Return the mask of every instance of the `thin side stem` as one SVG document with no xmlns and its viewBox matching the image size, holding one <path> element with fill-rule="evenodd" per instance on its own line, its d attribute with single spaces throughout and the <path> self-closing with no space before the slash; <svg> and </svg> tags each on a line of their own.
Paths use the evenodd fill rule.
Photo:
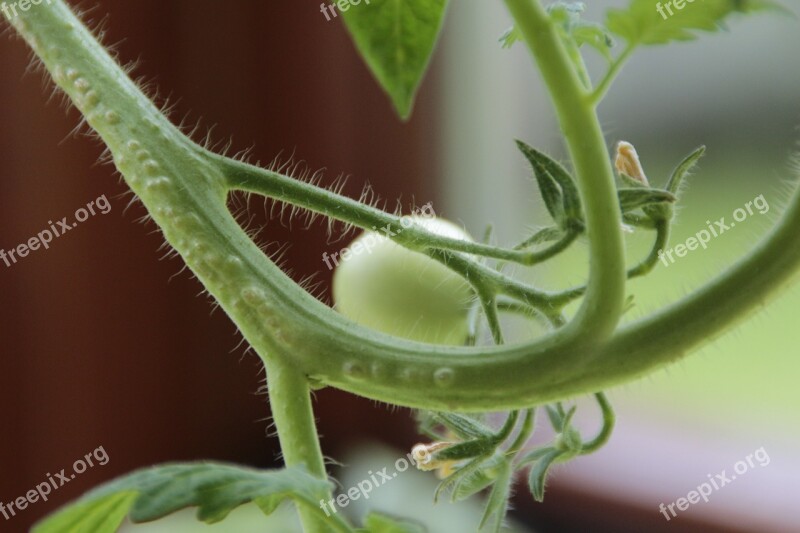
<svg viewBox="0 0 800 533">
<path fill-rule="evenodd" d="M 277 357 L 271 357 L 266 361 L 267 381 L 272 415 L 278 435 L 284 460 L 287 467 L 302 465 L 314 476 L 327 478 L 326 470 L 317 432 L 311 399 L 311 393 L 308 380 L 302 372 Z M 305 533 L 324 533 L 332 530 L 317 514 L 299 505 L 298 510 Z M 328 493 L 326 500 L 331 499 Z"/>
<path fill-rule="evenodd" d="M 532 256 L 531 264 L 536 264 L 541 263 L 555 256 L 565 250 L 574 242 L 578 235 L 578 233 L 574 231 L 567 231 L 562 237 L 551 245 L 544 249 L 533 253 Z"/>
<path fill-rule="evenodd" d="M 553 308 L 551 298 L 560 294 L 537 290 L 517 280 L 484 265 L 475 260 L 447 250 L 433 249 L 427 251 L 427 255 L 461 275 L 471 283 L 478 292 L 487 291 L 504 294 L 522 301 L 531 306 L 545 310 Z"/>
<path fill-rule="evenodd" d="M 536 252 L 503 248 L 484 243 L 450 238 L 430 232 L 418 225 L 402 224 L 402 218 L 328 190 L 284 175 L 214 154 L 209 154 L 217 163 L 226 176 L 230 189 L 260 194 L 355 226 L 365 230 L 377 231 L 403 245 L 421 251 L 434 248 L 454 251 L 518 263 L 524 265 L 531 265 L 538 261 Z"/>
<path fill-rule="evenodd" d="M 660 251 L 664 249 L 669 241 L 670 233 L 670 225 L 668 221 L 664 220 L 654 221 L 649 218 L 641 217 L 642 224 L 638 226 L 647 229 L 653 229 L 656 233 L 655 240 L 648 255 L 639 263 L 635 266 L 628 269 L 626 275 L 628 279 L 631 279 L 645 275 L 652 271 L 660 258 Z M 565 291 L 556 294 L 548 293 L 547 299 L 553 307 L 560 309 L 570 302 L 584 295 L 587 289 L 586 285 L 565 290 Z M 650 221 L 649 226 L 645 226 L 645 220 Z"/>
<path fill-rule="evenodd" d="M 630 279 L 648 274 L 657 264 L 660 257 L 660 253 L 668 244 L 670 232 L 670 225 L 668 221 L 664 220 L 655 221 L 655 230 L 656 234 L 654 242 L 650 252 L 647 257 L 643 259 L 640 263 L 628 270 L 627 277 Z"/>
<path fill-rule="evenodd" d="M 504 344 L 504 339 L 498 313 L 497 303 L 495 294 L 485 291 L 481 291 L 479 294 L 479 298 L 491 332 L 493 340 L 496 345 L 500 345 Z"/>
<path fill-rule="evenodd" d="M 584 455 L 592 453 L 605 445 L 613 432 L 615 424 L 615 415 L 612 407 L 605 394 L 601 392 L 594 395 L 601 409 L 602 419 L 602 426 L 600 431 L 596 437 L 590 441 L 583 444 L 580 453 Z"/>
<path fill-rule="evenodd" d="M 535 426 L 536 412 L 536 408 L 529 408 L 526 412 L 520 431 L 514 441 L 505 454 L 512 456 L 512 460 L 521 451 L 530 439 L 533 433 Z"/>
<path fill-rule="evenodd" d="M 620 55 L 614 61 L 604 77 L 596 87 L 589 97 L 589 101 L 593 106 L 597 106 L 605 97 L 609 89 L 634 50 L 636 46 L 629 43 Z"/>
<path fill-rule="evenodd" d="M 562 233 L 559 227 L 549 226 L 536 231 L 533 235 L 514 247 L 514 249 L 525 249 L 537 244 L 554 240 L 557 240 Z"/>
</svg>

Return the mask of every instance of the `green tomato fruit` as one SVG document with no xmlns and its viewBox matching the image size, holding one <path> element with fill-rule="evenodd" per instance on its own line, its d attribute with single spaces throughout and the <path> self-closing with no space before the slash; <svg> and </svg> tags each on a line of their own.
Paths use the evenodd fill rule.
<svg viewBox="0 0 800 533">
<path fill-rule="evenodd" d="M 407 249 L 377 232 L 364 232 L 341 254 L 333 279 L 333 297 L 337 311 L 359 324 L 392 335 L 422 342 L 452 345 L 464 344 L 468 336 L 468 313 L 475 294 L 472 287 L 459 275 L 425 254 Z M 451 222 L 438 218 L 414 216 L 407 219 L 433 233 L 461 240 L 473 240 L 465 231 Z"/>
</svg>

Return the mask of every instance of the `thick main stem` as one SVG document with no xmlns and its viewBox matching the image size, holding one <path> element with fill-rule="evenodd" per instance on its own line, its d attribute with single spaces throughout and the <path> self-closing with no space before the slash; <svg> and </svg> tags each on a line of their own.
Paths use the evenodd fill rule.
<svg viewBox="0 0 800 533">
<path fill-rule="evenodd" d="M 274 416 L 287 465 L 305 464 L 312 475 L 327 479 L 314 423 L 308 381 L 300 369 L 285 365 L 284 360 L 268 356 L 279 351 L 273 340 L 264 336 L 265 323 L 272 324 L 277 314 L 260 297 L 257 281 L 258 271 L 250 266 L 253 261 L 263 261 L 263 255 L 233 220 L 225 205 L 227 189 L 224 176 L 204 156 L 205 152 L 174 127 L 130 79 L 63 2 L 55 1 L 35 6 L 11 22 L 34 50 L 58 84 L 70 98 L 109 147 L 117 167 L 163 231 L 165 237 L 230 315 L 234 317 L 242 333 L 266 362 Z M 330 530 L 306 508 L 300 508 L 300 514 L 307 531 L 323 533 Z"/>
<path fill-rule="evenodd" d="M 259 354 L 288 354 L 302 372 L 323 383 L 383 402 L 436 410 L 496 410 L 520 408 L 604 389 L 639 377 L 677 359 L 720 332 L 757 307 L 792 279 L 800 266 L 800 194 L 795 194 L 779 223 L 756 250 L 705 287 L 651 317 L 621 329 L 608 342 L 576 344 L 564 328 L 531 342 L 490 348 L 433 346 L 397 339 L 355 325 L 302 290 L 258 249 L 225 208 L 225 193 L 230 185 L 216 158 L 187 139 L 149 101 L 62 1 L 54 0 L 23 13 L 11 22 L 109 147 L 117 166 L 169 241 Z M 588 142 L 586 153 L 579 152 L 576 163 L 591 229 L 593 259 L 591 300 L 616 310 L 616 294 L 603 298 L 602 278 L 612 281 L 610 288 L 621 289 L 610 265 L 618 262 L 614 225 L 618 220 L 616 200 L 607 194 L 609 164 L 595 116 L 587 109 L 588 100 L 568 116 L 568 138 L 573 152 Z M 549 85 L 560 78 L 554 73 L 566 69 L 564 81 L 574 77 L 562 60 L 544 60 Z M 524 13 L 531 10 L 548 32 L 545 12 L 523 0 L 506 0 Z M 554 98 L 561 108 L 583 92 L 566 86 Z M 558 42 L 552 34 L 542 38 L 558 54 Z M 582 116 L 591 127 L 586 132 L 574 131 Z M 602 331 L 617 321 L 599 314 Z M 580 320 L 584 321 L 599 309 L 589 304 Z M 592 162 L 599 164 L 595 182 L 590 171 Z M 604 220 L 603 201 L 607 201 L 608 220 Z M 528 39 L 535 28 L 524 25 Z M 612 237 L 606 244 L 598 234 Z"/>
<path fill-rule="evenodd" d="M 553 101 L 575 168 L 586 220 L 590 257 L 590 273 L 585 300 L 577 315 L 565 329 L 589 342 L 599 342 L 607 338 L 617 326 L 624 304 L 626 276 L 624 246 L 621 230 L 621 217 L 610 159 L 595 109 L 571 63 L 556 28 L 538 0 L 506 0 L 506 4 L 538 65 Z"/>
</svg>

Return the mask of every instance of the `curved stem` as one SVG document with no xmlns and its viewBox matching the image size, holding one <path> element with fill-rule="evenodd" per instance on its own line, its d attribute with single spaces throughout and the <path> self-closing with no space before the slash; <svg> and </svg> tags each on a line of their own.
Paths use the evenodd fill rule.
<svg viewBox="0 0 800 533">
<path fill-rule="evenodd" d="M 633 379 L 683 357 L 691 350 L 708 343 L 749 314 L 762 306 L 788 284 L 796 279 L 800 261 L 800 189 L 796 189 L 780 221 L 755 249 L 713 280 L 679 301 L 658 311 L 644 319 L 620 330 L 601 352 L 585 368 L 575 385 L 589 393 L 580 383 L 591 382 L 593 390 L 603 390 L 623 379 Z M 589 375 L 598 372 L 602 375 Z"/>
<path fill-rule="evenodd" d="M 613 431 L 615 423 L 615 415 L 612 407 L 605 394 L 601 392 L 594 395 L 600 407 L 602 416 L 602 426 L 597 436 L 593 439 L 583 444 L 580 453 L 584 455 L 592 453 L 604 446 L 609 439 Z"/>
<path fill-rule="evenodd" d="M 555 256 L 565 250 L 575 241 L 579 234 L 578 232 L 569 229 L 561 238 L 546 248 L 542 250 L 533 253 L 531 264 L 536 264 L 541 263 Z"/>
<path fill-rule="evenodd" d="M 626 273 L 622 262 L 618 262 L 619 214 L 615 191 L 606 190 L 610 165 L 595 117 L 582 106 L 576 111 L 559 109 L 559 114 L 566 114 L 565 129 L 573 152 L 585 145 L 586 153 L 573 154 L 586 207 L 592 258 L 592 275 L 583 314 L 570 324 L 534 342 L 500 347 L 453 347 L 428 345 L 397 339 L 355 325 L 302 290 L 260 251 L 238 225 L 225 206 L 228 183 L 216 160 L 170 125 L 61 0 L 54 0 L 21 14 L 12 23 L 111 150 L 115 163 L 174 248 L 236 324 L 258 354 L 286 354 L 298 370 L 323 383 L 384 402 L 441 411 L 485 411 L 515 409 L 606 389 L 646 374 L 680 358 L 692 348 L 706 342 L 762 304 L 793 278 L 800 264 L 800 198 L 796 193 L 778 225 L 756 250 L 706 286 L 673 305 L 602 340 L 618 318 L 608 318 L 623 307 L 616 294 Z M 569 328 L 595 314 L 599 325 L 586 324 L 591 337 L 569 334 Z M 524 0 L 506 0 L 524 13 L 533 8 L 537 17 L 545 15 Z M 559 71 L 544 61 L 549 86 Z M 559 91 L 560 108 L 578 95 Z M 535 42 L 538 23 L 526 28 L 527 40 Z M 554 45 L 545 20 L 542 39 Z M 603 160 L 609 169 L 592 167 Z M 598 203 L 608 201 L 608 215 Z M 610 282 L 606 296 L 601 280 Z M 588 131 L 575 129 L 588 123 Z M 595 254 L 606 245 L 609 252 Z"/>
<path fill-rule="evenodd" d="M 621 231 L 621 218 L 611 162 L 597 116 L 564 48 L 555 26 L 537 0 L 504 0 L 538 65 L 553 101 L 576 170 L 578 185 L 584 207 L 590 257 L 590 271 L 586 297 L 578 313 L 565 330 L 590 342 L 598 342 L 609 336 L 617 326 L 623 308 L 626 282 L 624 249 Z"/>
<path fill-rule="evenodd" d="M 645 275 L 652 271 L 660 258 L 660 253 L 666 246 L 669 240 L 670 234 L 670 222 L 666 220 L 659 220 L 655 221 L 649 218 L 641 217 L 642 222 L 636 226 L 654 230 L 656 234 L 653 245 L 648 255 L 639 263 L 627 271 L 627 278 L 631 279 Z M 565 290 L 559 293 L 547 293 L 546 297 L 548 302 L 553 308 L 560 309 L 570 302 L 584 295 L 587 287 L 585 285 Z"/>
<path fill-rule="evenodd" d="M 652 271 L 659 259 L 659 255 L 668 244 L 670 232 L 670 223 L 666 220 L 659 220 L 654 222 L 654 228 L 656 232 L 656 236 L 650 252 L 647 257 L 643 259 L 640 263 L 628 270 L 627 275 L 629 279 L 647 274 Z"/>
</svg>

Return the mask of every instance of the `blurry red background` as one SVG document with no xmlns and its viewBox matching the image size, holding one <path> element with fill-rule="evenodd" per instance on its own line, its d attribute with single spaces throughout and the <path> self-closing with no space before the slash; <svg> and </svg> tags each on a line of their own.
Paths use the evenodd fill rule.
<svg viewBox="0 0 800 533">
<path fill-rule="evenodd" d="M 112 166 L 96 164 L 103 150 L 97 141 L 69 134 L 80 118 L 74 108 L 65 113 L 60 97 L 46 104 L 50 92 L 40 73 L 29 73 L 30 55 L 22 40 L 0 38 L 0 54 L 4 59 L 0 81 L 0 248 L 10 249 L 104 193 L 113 204 L 109 215 L 93 217 L 52 243 L 50 250 L 38 250 L 11 267 L 0 266 L 0 500 L 7 503 L 100 445 L 112 458 L 106 467 L 92 469 L 55 493 L 51 502 L 34 504 L 15 519 L 12 526 L 21 528 L 101 481 L 144 465 L 171 460 L 218 459 L 263 466 L 278 464 L 277 439 L 267 438 L 269 415 L 266 395 L 258 394 L 264 375 L 258 357 L 240 347 L 234 326 L 222 312 L 213 313 L 199 283 L 186 273 L 172 277 L 183 267 L 178 259 L 159 261 L 162 239 L 153 226 L 133 223 L 145 213 L 138 203 L 123 213 L 129 199 Z M 346 194 L 357 195 L 367 180 L 383 198 L 430 198 L 434 186 L 425 171 L 434 155 L 427 126 L 434 113 L 424 93 L 413 122 L 401 124 L 355 53 L 341 25 L 296 2 L 205 2 L 144 0 L 136 2 L 99 1 L 86 17 L 95 23 L 107 16 L 105 43 L 114 43 L 123 64 L 142 58 L 133 74 L 153 84 L 159 95 L 174 95 L 178 102 L 171 118 L 215 127 L 214 140 L 234 139 L 234 151 L 254 145 L 253 158 L 267 163 L 281 151 L 306 160 L 311 168 L 328 167 L 328 180 L 343 172 L 352 175 Z M 343 435 L 403 442 L 412 427 L 408 414 L 374 407 L 371 402 L 333 391 L 319 391 L 316 405 L 326 454 L 335 456 Z M 323 251 L 332 249 L 320 224 L 305 232 L 297 223 L 292 232 L 275 219 L 261 233 L 261 242 L 292 242 L 285 259 L 297 280 L 316 271 L 327 284 L 330 275 L 320 259 Z M 263 213 L 258 202 L 250 202 L 254 214 Z"/>
</svg>

